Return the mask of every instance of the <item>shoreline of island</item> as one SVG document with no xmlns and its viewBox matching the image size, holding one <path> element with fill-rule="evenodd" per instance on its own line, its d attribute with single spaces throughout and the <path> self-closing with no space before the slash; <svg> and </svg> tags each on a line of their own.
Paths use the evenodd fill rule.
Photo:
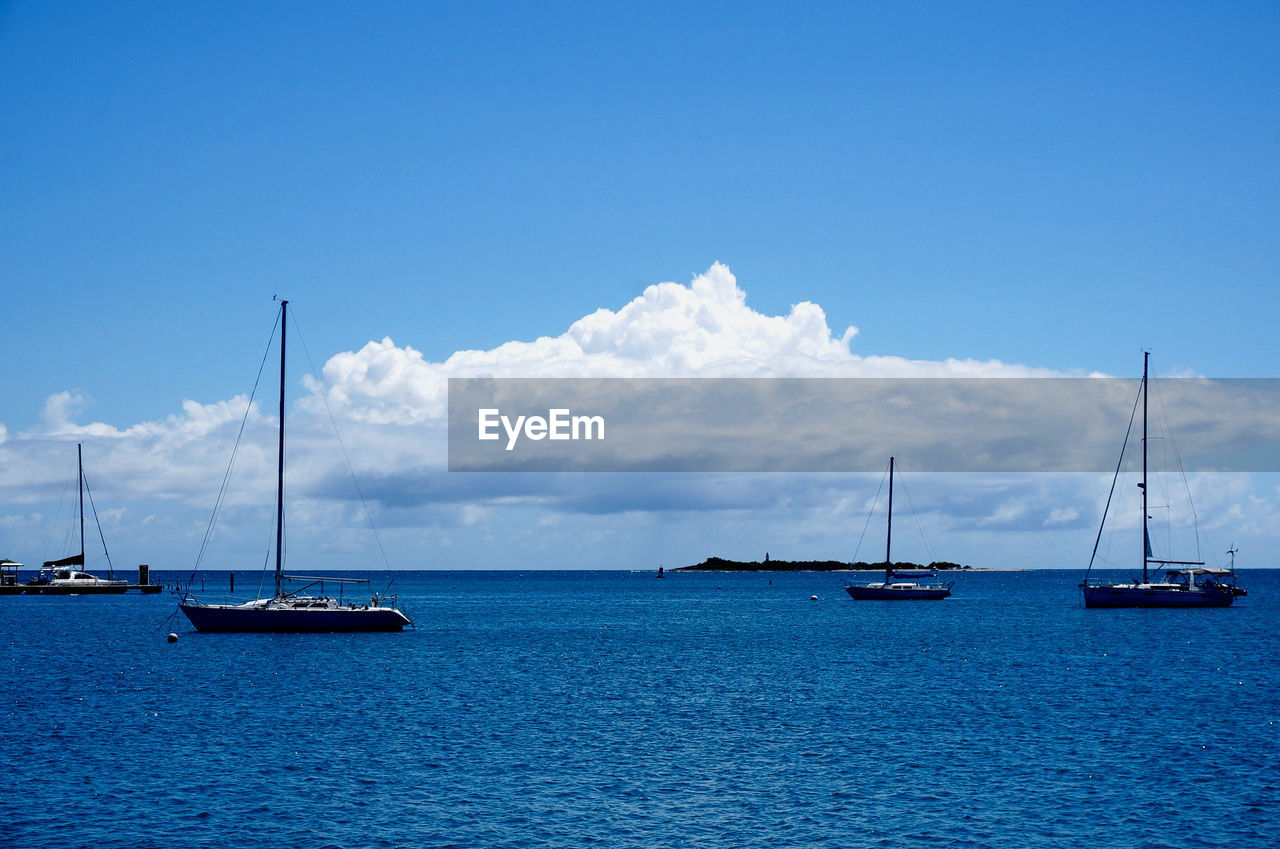
<svg viewBox="0 0 1280 849">
<path fill-rule="evenodd" d="M 869 563 L 863 561 L 847 562 L 830 560 L 824 561 L 803 561 L 773 560 L 767 554 L 764 561 L 738 561 L 712 556 L 700 563 L 668 570 L 674 572 L 881 572 L 885 571 L 885 562 Z M 926 565 L 909 562 L 893 562 L 892 569 L 901 572 L 929 570 L 942 572 L 969 571 L 986 571 L 948 561 L 936 561 Z"/>
</svg>

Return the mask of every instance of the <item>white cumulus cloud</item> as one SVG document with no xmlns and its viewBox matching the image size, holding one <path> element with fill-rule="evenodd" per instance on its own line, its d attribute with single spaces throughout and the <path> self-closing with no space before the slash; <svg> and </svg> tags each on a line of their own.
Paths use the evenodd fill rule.
<svg viewBox="0 0 1280 849">
<path fill-rule="evenodd" d="M 448 377 L 1013 377 L 1046 376 L 1052 372 L 992 361 L 961 359 L 924 361 L 893 357 L 861 356 L 850 350 L 858 328 L 850 326 L 835 334 L 821 306 L 808 301 L 799 302 L 785 315 L 767 315 L 748 307 L 745 293 L 727 266 L 717 263 L 686 285 L 668 281 L 652 285 L 619 309 L 600 308 L 573 323 L 560 335 L 539 337 L 532 341 L 511 341 L 491 349 L 458 351 L 442 363 L 431 363 L 412 347 L 399 347 L 389 338 L 332 357 L 323 368 L 324 386 L 312 389 L 325 392 L 331 408 L 353 418 L 374 423 L 412 423 L 445 416 Z"/>
</svg>

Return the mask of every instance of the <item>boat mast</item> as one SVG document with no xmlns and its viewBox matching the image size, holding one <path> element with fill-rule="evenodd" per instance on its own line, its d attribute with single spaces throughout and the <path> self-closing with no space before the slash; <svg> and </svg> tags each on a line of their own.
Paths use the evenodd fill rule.
<svg viewBox="0 0 1280 849">
<path fill-rule="evenodd" d="M 287 321 L 287 300 L 282 300 L 281 305 L 281 333 L 278 456 L 277 520 L 276 539 L 275 596 L 280 598 L 282 587 L 282 555 L 284 488 L 285 391 L 285 364 Z"/>
<path fill-rule="evenodd" d="M 891 582 L 892 563 L 890 555 L 891 547 L 892 519 L 893 481 L 893 475 L 894 459 L 891 455 L 890 462 L 889 475 L 888 512 L 886 548 L 885 579 L 886 584 Z"/>
<path fill-rule="evenodd" d="M 1145 585 L 1148 581 L 1148 562 L 1151 555 L 1148 532 L 1147 479 L 1148 395 L 1149 397 L 1148 368 L 1149 352 L 1144 351 L 1143 396 L 1143 427 L 1142 450 L 1142 498 L 1143 560 L 1142 581 Z"/>
<path fill-rule="evenodd" d="M 82 443 L 77 443 L 78 469 L 79 501 L 80 543 L 80 567 L 83 571 L 85 567 L 84 519 L 84 512 L 83 508 L 84 498 L 84 490 L 82 456 Z"/>
</svg>

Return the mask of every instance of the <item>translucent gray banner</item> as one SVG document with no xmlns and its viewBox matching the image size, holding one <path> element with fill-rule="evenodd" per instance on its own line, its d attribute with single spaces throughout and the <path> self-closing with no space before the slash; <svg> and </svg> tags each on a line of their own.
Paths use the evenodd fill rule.
<svg viewBox="0 0 1280 849">
<path fill-rule="evenodd" d="M 1138 393 L 1139 381 L 1113 378 L 961 379 L 746 378 L 742 379 L 449 379 L 449 471 L 509 471 L 872 472 L 881 470 L 890 454 L 907 459 L 916 472 L 1085 472 L 1114 470 Z M 1280 379 L 1206 379 L 1152 379 L 1149 450 L 1155 459 L 1193 471 L 1280 471 Z M 1132 448 L 1141 434 L 1142 410 L 1138 405 Z"/>
</svg>

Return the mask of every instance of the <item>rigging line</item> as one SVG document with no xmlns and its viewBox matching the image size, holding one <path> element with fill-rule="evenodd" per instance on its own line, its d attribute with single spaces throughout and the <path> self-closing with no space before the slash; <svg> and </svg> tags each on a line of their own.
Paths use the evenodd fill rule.
<svg viewBox="0 0 1280 849">
<path fill-rule="evenodd" d="M 1196 559 L 1200 561 L 1204 559 L 1201 553 L 1201 534 L 1198 523 L 1198 517 L 1194 502 L 1191 497 L 1191 493 L 1181 458 L 1175 446 L 1174 451 L 1175 457 L 1182 479 L 1183 485 L 1187 495 L 1188 501 L 1192 516 L 1194 532 L 1196 543 Z"/>
<path fill-rule="evenodd" d="M 229 482 L 247 422 L 266 362 L 270 352 L 276 329 L 279 325 L 279 314 L 277 314 L 260 366 L 241 421 L 232 453 L 207 527 L 197 555 L 189 583 L 194 581 L 195 572 L 199 569 L 208 546 L 212 539 L 217 520 L 223 505 Z"/>
<path fill-rule="evenodd" d="M 67 478 L 60 493 L 58 505 L 54 514 L 54 519 L 49 525 L 49 529 L 44 549 L 45 553 L 54 552 L 62 552 L 69 541 L 72 532 L 67 525 L 63 524 L 62 511 L 66 502 L 67 495 L 71 490 L 72 484 L 71 479 Z M 64 528 L 64 542 L 62 547 L 54 550 L 52 541 L 57 529 Z"/>
<path fill-rule="evenodd" d="M 279 545 L 278 558 L 282 569 L 287 565 L 288 525 L 287 510 L 282 506 L 278 517 L 279 527 Z M 288 433 L 282 430 L 279 436 L 280 442 L 280 449 L 282 456 L 287 456 L 287 447 L 290 437 Z M 284 500 L 280 496 L 280 491 L 284 484 L 283 475 L 277 481 L 277 503 L 283 506 Z"/>
<path fill-rule="evenodd" d="M 176 615 L 180 612 L 180 608 L 175 607 L 168 617 L 157 627 L 157 630 L 163 630 Z"/>
<path fill-rule="evenodd" d="M 313 379 L 320 389 L 318 393 L 323 405 L 345 461 L 349 475 L 361 501 L 366 520 L 372 532 L 385 567 L 390 571 L 391 567 L 376 527 L 373 522 L 370 510 L 356 475 L 330 407 L 327 401 L 327 394 L 324 390 L 324 384 L 318 376 L 296 316 L 296 306 L 293 318 L 296 333 L 301 344 Z"/>
<path fill-rule="evenodd" d="M 853 557 L 853 563 L 858 563 L 857 558 L 872 516 L 878 503 L 879 494 L 883 491 L 885 481 L 888 475 L 888 467 L 886 466 L 885 472 L 882 476 L 878 489 L 868 514 Z"/>
<path fill-rule="evenodd" d="M 1168 446 L 1172 451 L 1178 468 L 1192 518 L 1196 547 L 1196 560 L 1203 560 L 1201 544 L 1201 533 L 1198 521 L 1198 516 L 1181 456 L 1177 443 L 1173 436 L 1173 430 L 1169 424 L 1167 411 L 1164 406 L 1162 396 L 1157 395 L 1156 400 L 1159 415 L 1166 434 L 1166 441 Z M 1168 523 L 1172 526 L 1172 512 Z"/>
<path fill-rule="evenodd" d="M 275 544 L 275 531 L 274 522 L 270 522 L 268 529 L 268 544 L 265 549 L 263 565 L 260 571 L 258 589 L 256 595 L 257 598 L 263 598 L 263 587 L 268 571 L 274 569 L 271 565 L 271 559 Z"/>
<path fill-rule="evenodd" d="M 260 572 L 260 578 L 258 588 L 256 594 L 256 598 L 262 598 L 262 594 L 263 586 L 269 565 L 272 551 L 272 543 L 270 540 L 264 558 L 263 566 Z M 274 529 L 272 529 L 272 536 L 274 536 Z"/>
<path fill-rule="evenodd" d="M 1192 496 L 1182 459 L 1175 443 L 1171 441 L 1175 460 L 1178 468 L 1192 518 L 1196 549 L 1196 560 L 1203 560 L 1201 544 L 1201 532 L 1198 521 L 1198 516 Z M 1207 541 L 1207 533 L 1205 536 Z"/>
<path fill-rule="evenodd" d="M 82 474 L 84 481 L 85 489 L 88 494 L 95 521 L 104 550 L 104 555 L 108 561 L 109 579 L 114 579 L 114 571 L 112 562 L 110 558 L 100 521 L 93 498 L 87 475 Z"/>
<path fill-rule="evenodd" d="M 906 484 L 905 476 L 902 472 L 902 465 L 900 461 L 897 464 L 899 472 L 899 481 L 904 493 L 921 537 L 931 561 L 937 561 L 937 557 L 930 544 L 910 494 L 909 489 Z"/>
<path fill-rule="evenodd" d="M 1153 480 L 1149 481 L 1148 486 L 1158 488 L 1165 505 L 1148 504 L 1151 509 L 1157 509 L 1162 506 L 1165 511 L 1163 525 L 1165 557 L 1169 557 L 1176 548 L 1173 533 L 1174 520 L 1169 482 L 1169 471 L 1170 466 L 1168 458 L 1171 442 L 1171 431 L 1161 395 L 1157 393 L 1153 399 L 1155 425 L 1159 435 L 1148 437 L 1149 441 L 1154 439 L 1159 441 L 1160 457 L 1158 471 L 1153 471 Z M 1152 387 L 1149 381 L 1148 393 Z M 1152 498 L 1149 491 L 1148 499 Z"/>
<path fill-rule="evenodd" d="M 76 534 L 75 522 L 79 518 L 74 497 L 68 502 L 68 496 L 75 491 L 79 479 L 75 474 L 64 478 L 63 487 L 60 493 L 58 505 L 50 524 L 44 550 L 47 555 L 51 553 L 63 558 L 73 547 Z M 52 541 L 60 529 L 62 533 L 62 541 L 55 546 Z M 63 509 L 67 509 L 69 513 L 63 514 Z"/>
<path fill-rule="evenodd" d="M 1096 556 L 1110 506 L 1120 471 L 1128 441 L 1133 425 L 1139 400 L 1141 400 L 1142 390 L 1141 385 L 1135 398 L 1134 405 L 1118 461 L 1100 525 L 1084 580 L 1087 582 Z"/>
</svg>

